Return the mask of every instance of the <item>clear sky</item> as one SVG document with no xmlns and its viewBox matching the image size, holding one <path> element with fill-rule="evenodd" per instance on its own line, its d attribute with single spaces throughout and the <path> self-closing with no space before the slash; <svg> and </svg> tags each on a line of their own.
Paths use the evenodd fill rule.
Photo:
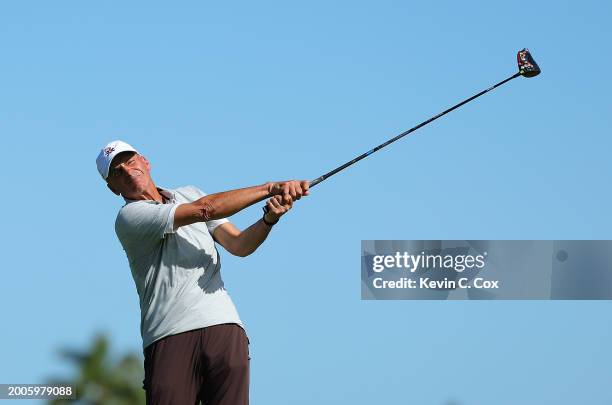
<svg viewBox="0 0 612 405">
<path fill-rule="evenodd" d="M 36 383 L 71 370 L 56 356 L 59 346 L 85 348 L 97 330 L 109 332 L 117 352 L 140 349 L 138 300 L 126 259 L 114 233 L 114 218 L 123 201 L 108 191 L 95 168 L 95 156 L 105 143 L 118 137 L 135 145 L 152 163 L 155 182 L 166 187 L 194 184 L 208 193 L 291 178 L 312 179 L 516 71 L 516 51 L 527 46 L 544 72 L 534 79 L 519 78 L 465 106 L 318 186 L 284 218 L 258 252 L 247 258 L 234 258 L 222 250 L 224 280 L 246 325 L 251 342 L 252 404 L 404 404 L 439 405 L 454 398 L 466 405 L 611 404 L 612 327 L 610 302 L 433 302 L 360 300 L 360 240 L 372 239 L 612 239 L 610 208 L 611 53 L 610 3 L 602 1 L 462 2 L 341 1 L 208 3 L 200 2 L 22 2 L 4 2 L 0 7 L 0 128 L 2 152 L 0 163 L 5 206 L 2 237 L 0 383 Z M 261 217 L 260 203 L 231 218 L 241 228 Z"/>
</svg>

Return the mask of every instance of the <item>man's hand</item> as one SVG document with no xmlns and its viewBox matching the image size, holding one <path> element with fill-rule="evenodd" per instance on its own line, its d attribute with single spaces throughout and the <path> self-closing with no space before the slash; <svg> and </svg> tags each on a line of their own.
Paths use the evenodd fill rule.
<svg viewBox="0 0 612 405">
<path fill-rule="evenodd" d="M 300 199 L 303 196 L 309 195 L 309 181 L 305 180 L 289 180 L 291 181 L 277 182 L 273 182 L 269 183 L 268 188 L 269 194 L 273 196 L 281 195 L 282 199 L 279 203 L 283 205 L 288 204 Z"/>
<path fill-rule="evenodd" d="M 283 203 L 283 197 L 280 195 L 275 195 L 268 200 L 266 205 L 268 210 L 264 215 L 267 222 L 272 223 L 276 223 L 280 218 L 283 215 L 291 209 L 294 203 L 291 200 L 287 203 Z"/>
</svg>

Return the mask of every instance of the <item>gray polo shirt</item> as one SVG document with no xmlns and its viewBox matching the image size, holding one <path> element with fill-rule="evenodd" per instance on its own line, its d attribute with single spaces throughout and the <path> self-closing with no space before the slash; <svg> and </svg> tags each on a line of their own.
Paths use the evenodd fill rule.
<svg viewBox="0 0 612 405">
<path fill-rule="evenodd" d="M 207 195 L 195 187 L 187 186 L 172 190 L 160 190 L 165 198 L 165 204 L 150 200 L 127 201 L 117 215 L 115 226 L 117 235 L 126 253 L 139 297 L 141 313 L 141 333 L 143 341 L 143 348 L 164 337 L 195 329 L 225 323 L 235 323 L 243 326 L 236 309 L 224 285 L 220 271 L 220 258 L 211 235 L 216 227 L 228 219 L 214 220 L 173 229 L 174 215 L 177 205 L 194 201 Z"/>
</svg>

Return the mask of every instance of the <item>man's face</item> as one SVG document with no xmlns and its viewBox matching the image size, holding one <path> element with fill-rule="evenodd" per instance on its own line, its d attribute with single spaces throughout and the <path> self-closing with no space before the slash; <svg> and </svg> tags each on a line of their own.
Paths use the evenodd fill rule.
<svg viewBox="0 0 612 405">
<path fill-rule="evenodd" d="M 150 164 L 144 157 L 134 152 L 123 152 L 114 157 L 109 168 L 109 172 L 107 180 L 108 187 L 116 194 L 120 194 L 124 197 L 130 199 L 136 199 L 147 190 L 151 182 L 150 173 Z"/>
</svg>

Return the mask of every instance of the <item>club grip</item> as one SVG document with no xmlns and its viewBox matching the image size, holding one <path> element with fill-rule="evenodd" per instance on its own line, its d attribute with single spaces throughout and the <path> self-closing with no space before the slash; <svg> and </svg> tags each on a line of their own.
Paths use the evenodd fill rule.
<svg viewBox="0 0 612 405">
<path fill-rule="evenodd" d="M 324 175 L 314 180 L 310 181 L 309 186 L 309 188 L 311 188 L 315 186 L 319 183 L 325 179 Z M 264 215 L 269 212 L 267 205 L 264 205 L 262 208 Z"/>
</svg>

